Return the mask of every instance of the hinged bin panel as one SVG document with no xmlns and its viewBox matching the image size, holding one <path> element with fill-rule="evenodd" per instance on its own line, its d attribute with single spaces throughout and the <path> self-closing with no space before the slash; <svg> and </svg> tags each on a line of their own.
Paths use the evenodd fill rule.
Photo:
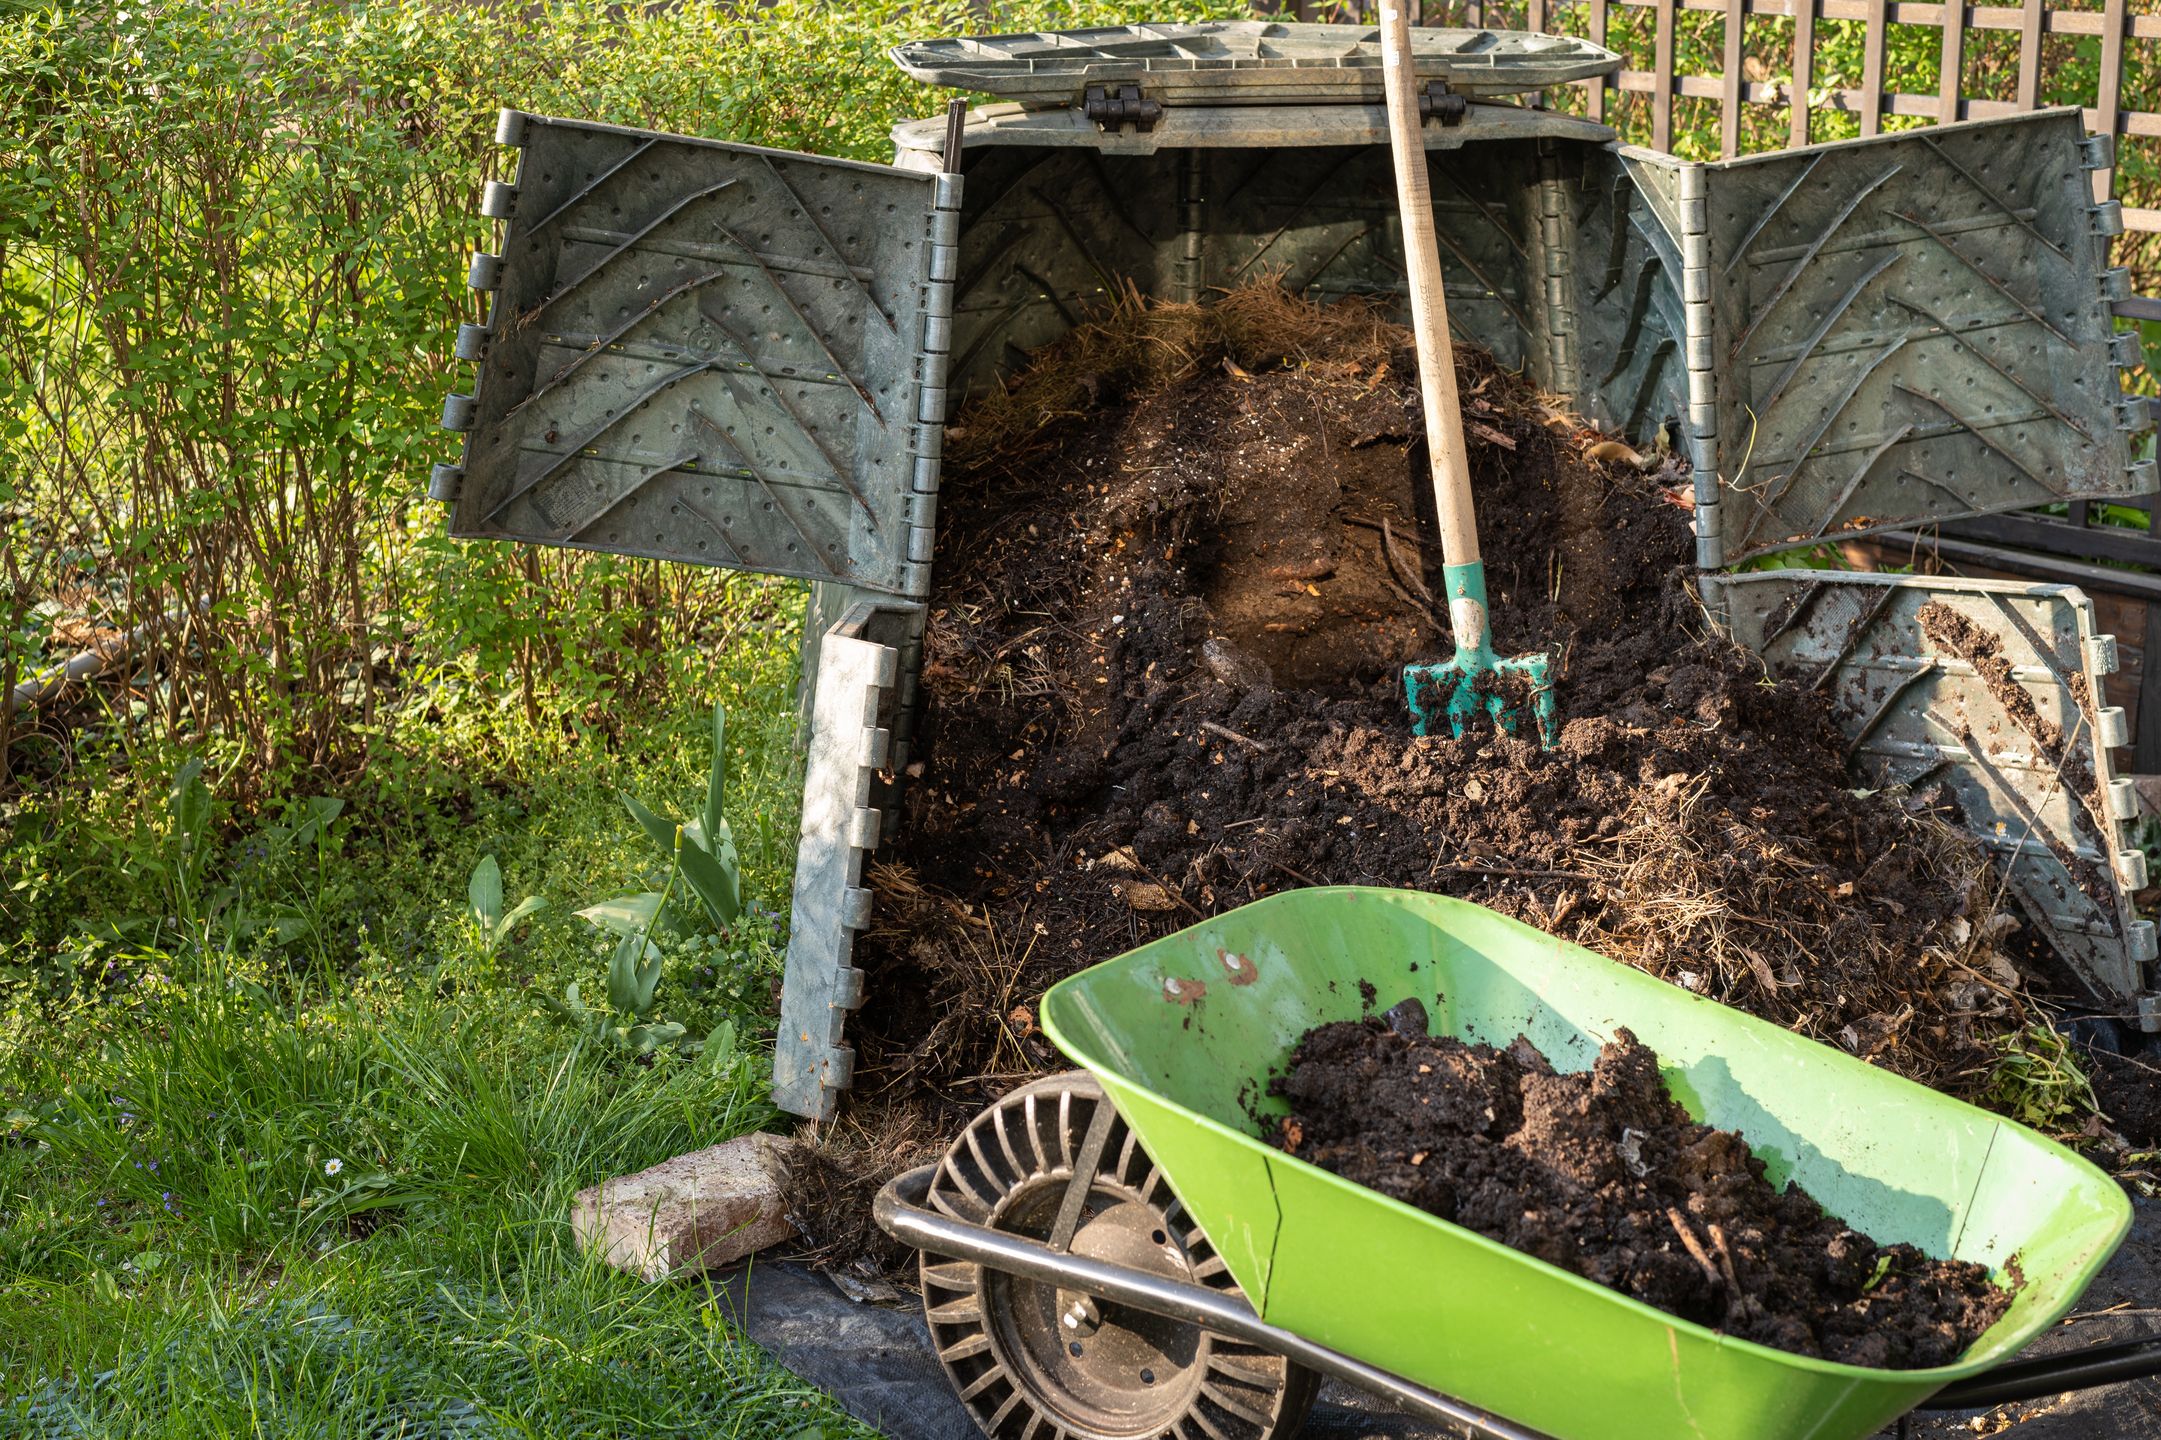
<svg viewBox="0 0 2161 1440">
<path fill-rule="evenodd" d="M 2002 863 L 2025 913 L 2100 997 L 2130 1003 L 2149 989 L 2155 930 L 2135 917 L 2126 892 L 2144 886 L 2146 863 L 2128 834 L 2138 806 L 2129 782 L 2115 780 L 2108 752 L 2126 740 L 2123 711 L 2099 707 L 2100 677 L 2115 667 L 2113 639 L 2095 632 L 2091 602 L 2076 588 L 2013 582 L 1791 570 L 1721 577 L 1713 587 L 1737 640 L 1762 655 L 1774 672 L 1828 693 L 1857 771 L 1876 785 L 1947 786 L 1972 834 Z"/>
<path fill-rule="evenodd" d="M 2105 242 L 2122 224 L 2113 203 L 2094 203 L 2088 169 L 2106 161 L 2107 142 L 2087 143 L 2079 111 L 2066 109 L 1763 155 L 1708 166 L 1681 189 L 1684 284 L 1695 364 L 1713 378 L 1713 394 L 1692 396 L 1691 428 L 1714 452 L 1719 485 L 1715 565 L 1815 539 L 2049 503 L 2070 496 L 2124 496 L 2153 489 L 2152 465 L 2133 466 L 2127 432 L 2145 423 L 2143 409 L 2124 405 L 2119 365 L 2137 363 L 2135 339 L 2114 340 Z"/>
<path fill-rule="evenodd" d="M 935 495 L 950 273 L 933 275 L 934 257 L 950 263 L 959 182 L 946 177 L 602 125 L 509 115 L 504 134 L 524 147 L 515 188 L 491 192 L 489 212 L 506 220 L 502 263 L 478 280 L 496 280 L 452 525 L 456 535 L 521 540 L 836 581 L 889 593 L 920 594 L 927 581 L 930 511 Z"/>
</svg>

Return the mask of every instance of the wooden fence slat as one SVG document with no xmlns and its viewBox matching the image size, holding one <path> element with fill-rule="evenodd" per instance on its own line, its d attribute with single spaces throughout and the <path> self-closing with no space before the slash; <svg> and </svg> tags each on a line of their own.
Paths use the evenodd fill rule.
<svg viewBox="0 0 2161 1440">
<path fill-rule="evenodd" d="M 2029 110 L 2039 108 L 2039 88 L 2041 77 L 2040 42 L 2044 15 L 2043 0 L 2026 0 L 2020 18 L 2020 44 L 2018 61 L 2017 102 L 2021 109 Z"/>
<path fill-rule="evenodd" d="M 1676 0 L 1657 0 L 1654 48 L 1654 74 L 1658 82 L 1652 100 L 1652 149 L 1670 153 L 1672 147 L 1672 116 L 1675 85 L 1675 42 Z"/>
<path fill-rule="evenodd" d="M 1526 17 L 1526 29 L 1533 32 L 1545 32 L 1547 28 L 1546 0 L 1527 0 Z"/>
<path fill-rule="evenodd" d="M 2101 36 L 2106 25 L 2101 11 L 2051 10 L 2041 6 L 2039 22 L 2041 33 L 2083 36 Z M 1933 27 L 1942 25 L 1947 6 L 1934 0 L 1891 0 L 1882 7 L 1888 23 Z M 1967 10 L 1967 29 L 1998 31 L 2024 31 L 2029 17 L 2024 6 L 1976 6 Z M 1819 18 L 1866 21 L 1874 7 L 1874 0 L 1817 0 Z M 2132 15 L 2128 21 L 2128 35 L 2135 39 L 2161 38 L 2161 13 Z M 1791 0 L 1744 0 L 1747 14 L 1785 17 L 1795 13 Z M 1680 0 L 1680 8 L 1689 11 L 1723 11 L 1728 0 Z M 1639 8 L 1654 8 L 1664 0 L 1611 0 L 1617 4 Z"/>
<path fill-rule="evenodd" d="M 1723 68 L 1720 119 L 1720 150 L 1723 158 L 1732 158 L 1739 153 L 1741 112 L 1741 90 L 1745 77 L 1743 73 L 1743 41 L 1745 26 L 1744 0 L 1726 0 L 1722 64 Z"/>
<path fill-rule="evenodd" d="M 1965 33 L 1962 13 L 1949 16 L 1942 26 L 1938 81 L 1940 103 L 1937 115 L 1938 123 L 1951 123 L 1959 120 L 1963 83 L 1963 45 Z M 1952 7 L 1961 11 L 1963 7 Z"/>
<path fill-rule="evenodd" d="M 1866 27 L 1864 45 L 1860 134 L 1865 137 L 1879 134 L 1885 70 L 1887 0 L 1866 0 Z"/>
<path fill-rule="evenodd" d="M 1593 44 L 1606 45 L 1609 27 L 1608 0 L 1588 0 L 1588 35 Z M 1607 77 L 1600 76 L 1589 82 L 1587 112 L 1588 118 L 1595 122 L 1603 123 L 1605 119 L 1606 98 L 1609 82 Z"/>
<path fill-rule="evenodd" d="M 1808 145 L 1811 141 L 1810 130 L 1811 119 L 1810 94 L 1813 83 L 1814 28 L 1817 0 L 1794 0 L 1794 56 L 1789 109 L 1790 115 L 1789 144 L 1796 147 Z"/>
<path fill-rule="evenodd" d="M 2096 107 L 2100 122 L 2095 129 L 2112 137 L 2118 133 L 2122 82 L 2124 33 L 2127 9 L 2126 0 L 2106 0 L 2103 11 L 2104 28 Z M 2107 198 L 2112 188 L 2113 170 L 2096 171 L 2093 177 L 2095 198 Z"/>
</svg>

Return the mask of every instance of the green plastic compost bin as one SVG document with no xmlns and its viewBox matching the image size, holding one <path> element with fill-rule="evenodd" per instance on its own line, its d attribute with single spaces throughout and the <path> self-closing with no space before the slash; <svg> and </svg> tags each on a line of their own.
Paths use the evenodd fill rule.
<svg viewBox="0 0 2161 1440">
<path fill-rule="evenodd" d="M 1349 887 L 1300 890 L 1261 900 L 1066 979 L 1044 997 L 1043 1024 L 1062 1049 L 1098 1076 L 1265 1320 L 1565 1440 L 1827 1440 L 1868 1436 L 1942 1386 L 2006 1360 L 2065 1313 L 2125 1234 L 2131 1211 L 2120 1189 L 2095 1167 L 2034 1132 L 1469 903 L 1416 892 Z M 1589 1068 L 1600 1045 L 1624 1025 L 1657 1051 L 1670 1090 L 1695 1118 L 1743 1134 L 1777 1183 L 1795 1180 L 1846 1223 L 1878 1239 L 1990 1266 L 2001 1283 L 2015 1259 L 2024 1280 L 2009 1311 L 1956 1365 L 1916 1371 L 1876 1370 L 1786 1354 L 1681 1320 L 1274 1150 L 1256 1137 L 1251 1108 L 1282 1108 L 1264 1089 L 1309 1026 L 1379 1011 L 1408 996 L 1427 1004 L 1435 1030 L 1500 1045 L 1522 1032 L 1561 1070 Z"/>
</svg>

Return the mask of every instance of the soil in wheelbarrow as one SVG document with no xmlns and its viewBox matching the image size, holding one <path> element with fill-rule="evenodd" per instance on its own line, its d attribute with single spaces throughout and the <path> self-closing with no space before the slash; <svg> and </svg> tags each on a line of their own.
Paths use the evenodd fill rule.
<svg viewBox="0 0 2161 1440">
<path fill-rule="evenodd" d="M 1769 1184 L 1764 1165 L 1737 1134 L 1693 1122 L 1665 1090 L 1654 1052 L 1622 1029 L 1588 1070 L 1561 1075 L 1521 1036 L 1505 1049 L 1430 1035 L 1413 1000 L 1384 1017 L 1327 1024 L 1309 1031 L 1268 1089 L 1291 1107 L 1265 1126 L 1273 1144 L 1293 1155 L 1682 1318 L 1789 1352 L 1878 1368 L 1907 1369 L 1951 1363 L 2003 1314 L 2011 1298 L 1980 1265 L 1931 1258 L 1908 1244 L 1881 1246 L 1831 1215 L 1800 1189 Z"/>
<path fill-rule="evenodd" d="M 1457 362 L 1498 650 L 1553 655 L 1562 726 L 1557 750 L 1483 727 L 1460 738 L 1413 736 L 1400 689 L 1402 663 L 1449 653 L 1410 334 L 1359 301 L 1319 308 L 1262 285 L 1202 306 L 1126 303 L 1041 352 L 1005 387 L 971 401 L 949 428 L 919 717 L 896 841 L 875 856 L 873 929 L 854 948 L 869 999 L 848 1025 L 857 1056 L 854 1097 L 797 1212 L 824 1234 L 818 1212 L 858 1212 L 866 1187 L 901 1158 L 899 1115 L 930 1137 L 1028 1075 L 1063 1064 L 1035 1027 L 1036 998 L 1056 979 L 1216 912 L 1289 887 L 1341 883 L 1407 886 L 1463 896 L 1941 1088 L 1976 1093 L 2026 1016 L 2021 974 L 2000 951 L 2010 924 L 1986 858 L 1956 830 L 1941 792 L 1871 791 L 1856 784 L 1824 697 L 1767 676 L 1760 661 L 1715 634 L 1691 584 L 1690 480 L 1677 457 L 1615 444 L 1483 352 L 1460 346 Z"/>
</svg>

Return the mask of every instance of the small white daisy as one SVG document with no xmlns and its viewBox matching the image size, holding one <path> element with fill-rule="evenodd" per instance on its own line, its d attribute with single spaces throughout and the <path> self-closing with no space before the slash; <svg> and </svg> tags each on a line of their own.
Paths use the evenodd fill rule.
<svg viewBox="0 0 2161 1440">
<path fill-rule="evenodd" d="M 326 1176 L 337 1176 L 344 1168 L 342 1159 L 333 1158 L 324 1163 L 324 1172 Z"/>
</svg>

